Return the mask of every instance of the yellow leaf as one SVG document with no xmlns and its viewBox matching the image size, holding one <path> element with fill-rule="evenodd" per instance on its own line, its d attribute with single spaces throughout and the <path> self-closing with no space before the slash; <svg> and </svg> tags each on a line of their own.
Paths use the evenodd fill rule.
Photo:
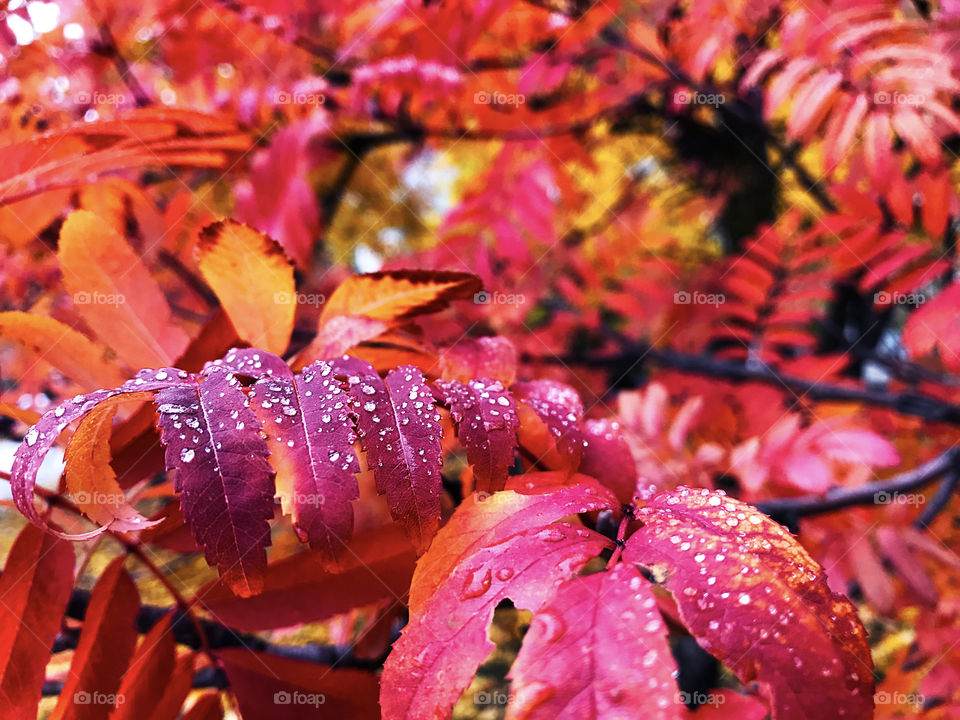
<svg viewBox="0 0 960 720">
<path fill-rule="evenodd" d="M 219 299 L 239 337 L 256 347 L 281 355 L 288 345 L 293 326 L 295 308 L 295 289 L 293 265 L 276 241 L 244 224 L 231 220 L 226 220 L 207 226 L 201 233 L 197 248 L 200 271 Z"/>
<path fill-rule="evenodd" d="M 21 343 L 39 360 L 47 362 L 73 381 L 84 391 L 115 387 L 125 382 L 126 374 L 117 366 L 114 353 L 98 345 L 74 329 L 52 318 L 23 312 L 0 312 L 0 338 L 14 340 Z"/>
<path fill-rule="evenodd" d="M 72 296 L 75 309 L 100 338 L 111 346 L 121 358 L 135 368 L 171 366 L 187 345 L 190 340 L 181 329 L 171 323 L 169 306 L 158 284 L 140 258 L 123 238 L 98 216 L 88 211 L 79 210 L 69 216 L 62 227 L 58 254 L 65 286 Z"/>
</svg>

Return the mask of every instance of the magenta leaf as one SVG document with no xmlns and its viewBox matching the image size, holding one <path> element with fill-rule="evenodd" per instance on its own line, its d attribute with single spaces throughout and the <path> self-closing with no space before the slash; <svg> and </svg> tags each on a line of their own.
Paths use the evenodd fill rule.
<svg viewBox="0 0 960 720">
<path fill-rule="evenodd" d="M 574 468 L 579 464 L 584 440 L 581 428 L 581 421 L 584 411 L 580 396 L 573 388 L 563 383 L 551 380 L 537 380 L 515 383 L 511 388 L 515 398 L 526 404 L 544 423 L 556 444 L 558 451 L 570 457 Z"/>
<path fill-rule="evenodd" d="M 343 391 L 329 365 L 319 360 L 294 378 L 283 377 L 277 373 L 260 379 L 254 384 L 249 396 L 253 411 L 262 423 L 276 476 L 277 492 L 285 513 L 292 515 L 295 530 L 300 538 L 332 560 L 341 552 L 353 533 L 353 500 L 360 496 L 355 475 L 360 469 L 354 450 L 354 436 L 351 397 Z"/>
<path fill-rule="evenodd" d="M 574 578 L 560 585 L 555 596 L 536 613 L 509 676 L 513 695 L 507 709 L 507 719 L 544 720 L 565 717 L 587 720 L 605 720 L 620 717 L 641 717 L 653 720 L 672 720 L 686 715 L 673 678 L 676 667 L 667 642 L 667 629 L 662 619 L 650 584 L 633 565 L 620 563 L 611 570 Z"/>
<path fill-rule="evenodd" d="M 459 441 L 466 451 L 468 461 L 473 467 L 475 486 L 478 491 L 494 492 L 503 488 L 516 455 L 518 418 L 515 404 L 510 393 L 496 380 L 480 379 L 462 383 L 458 380 L 437 381 L 443 402 L 450 409 L 453 419 L 457 424 Z"/>
<path fill-rule="evenodd" d="M 835 715 L 838 707 L 849 720 L 867 720 L 873 716 L 873 675 L 866 633 L 851 602 L 829 589 L 825 572 L 784 529 L 751 506 L 716 491 L 681 488 L 654 496 L 637 516 L 644 525 L 628 539 L 623 553 L 624 561 L 644 565 L 674 596 L 683 621 L 702 647 L 729 666 L 744 683 L 757 682 L 770 701 L 773 720 L 792 720 Z"/>
<path fill-rule="evenodd" d="M 412 366 L 401 366 L 381 379 L 372 366 L 361 360 L 345 356 L 330 363 L 336 372 L 347 377 L 348 391 L 353 399 L 361 444 L 367 456 L 367 464 L 373 472 L 378 492 L 386 495 L 392 516 L 403 525 L 418 552 L 424 552 L 439 527 L 441 482 L 440 474 L 442 429 L 433 396 L 420 370 Z"/>
<path fill-rule="evenodd" d="M 238 595 L 247 596 L 257 593 L 261 587 L 266 566 L 266 548 L 270 543 L 269 521 L 274 516 L 272 472 L 266 460 L 270 450 L 259 434 L 260 424 L 248 406 L 248 401 L 235 376 L 222 368 L 211 365 L 203 376 L 177 386 L 161 389 L 156 399 L 167 468 L 176 471 L 175 482 L 184 516 L 210 564 L 216 566 L 224 580 Z"/>
<path fill-rule="evenodd" d="M 222 358 L 206 364 L 205 371 L 214 366 L 221 366 L 237 375 L 255 378 L 267 377 L 292 377 L 292 372 L 286 363 L 275 354 L 261 350 L 248 348 L 232 348 Z"/>
</svg>

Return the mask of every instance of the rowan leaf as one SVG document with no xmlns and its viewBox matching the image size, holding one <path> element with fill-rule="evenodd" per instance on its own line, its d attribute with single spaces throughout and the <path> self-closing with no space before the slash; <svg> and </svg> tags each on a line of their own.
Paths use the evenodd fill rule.
<svg viewBox="0 0 960 720">
<path fill-rule="evenodd" d="M 151 718 L 151 714 L 162 701 L 176 669 L 176 642 L 171 631 L 172 615 L 168 614 L 151 628 L 142 638 L 120 684 L 118 696 L 123 698 L 111 716 L 109 720 L 140 720 L 144 718 Z"/>
<path fill-rule="evenodd" d="M 67 447 L 65 455 L 65 471 L 67 488 L 79 507 L 97 524 L 122 532 L 142 530 L 156 524 L 143 517 L 128 503 L 110 464 L 110 440 L 113 419 L 119 402 L 149 399 L 149 392 L 114 396 L 102 402 L 80 422 Z"/>
<path fill-rule="evenodd" d="M 357 315 L 386 322 L 394 322 L 440 311 L 448 306 L 452 300 L 469 298 L 482 289 L 482 284 L 479 278 L 469 273 L 416 270 L 394 270 L 366 274 L 350 277 L 337 288 L 325 302 L 321 316 L 321 324 L 342 315 Z"/>
<path fill-rule="evenodd" d="M 216 566 L 229 586 L 242 596 L 254 594 L 261 588 L 266 564 L 266 548 L 270 543 L 269 521 L 273 516 L 273 495 L 272 472 L 265 458 L 269 455 L 268 447 L 259 434 L 260 426 L 234 376 L 222 367 L 212 366 L 203 378 L 190 378 L 186 383 L 162 389 L 156 398 L 167 468 L 175 471 L 175 489 L 179 494 L 184 516 L 210 564 Z"/>
<path fill-rule="evenodd" d="M 108 342 L 121 358 L 134 368 L 170 366 L 188 346 L 189 338 L 180 328 L 172 324 L 169 306 L 160 288 L 141 259 L 120 235 L 105 222 L 89 211 L 79 210 L 71 214 L 61 228 L 58 256 L 65 286 L 72 297 L 74 308 L 101 339 Z"/>
<path fill-rule="evenodd" d="M 579 466 L 584 440 L 581 425 L 584 410 L 581 399 L 575 390 L 566 384 L 551 380 L 537 380 L 515 383 L 511 389 L 520 404 L 518 411 L 520 422 L 520 444 L 532 452 L 552 469 L 564 468 L 574 470 Z"/>
<path fill-rule="evenodd" d="M 37 717 L 46 666 L 73 586 L 74 556 L 72 546 L 29 524 L 18 534 L 8 555 L 3 573 L 0 577 L 0 703 L 0 716 L 14 720 L 33 720 Z"/>
<path fill-rule="evenodd" d="M 449 408 L 457 426 L 459 439 L 466 452 L 468 461 L 473 467 L 476 491 L 493 492 L 504 488 L 510 467 L 514 464 L 517 446 L 517 428 L 519 423 L 515 404 L 510 394 L 498 380 L 478 379 L 462 383 L 456 380 L 436 382 L 440 389 L 443 403 Z"/>
<path fill-rule="evenodd" d="M 289 342 L 296 310 L 294 272 L 292 264 L 276 241 L 246 225 L 232 220 L 226 220 L 209 225 L 201 232 L 197 246 L 197 256 L 200 272 L 217 295 L 240 338 L 259 348 L 278 354 L 284 352 Z"/>
<path fill-rule="evenodd" d="M 318 361 L 294 377 L 288 369 L 286 376 L 275 373 L 256 382 L 249 395 L 251 407 L 265 429 L 267 445 L 271 453 L 271 463 L 276 473 L 276 492 L 285 514 L 290 515 L 299 538 L 332 559 L 342 554 L 353 532 L 353 501 L 360 496 L 355 475 L 360 469 L 354 450 L 355 435 L 350 397 L 340 386 L 330 366 L 322 361 Z"/>
<path fill-rule="evenodd" d="M 536 612 L 553 597 L 557 585 L 575 575 L 583 565 L 611 543 L 593 530 L 558 520 L 572 514 L 616 506 L 616 499 L 592 480 L 569 486 L 544 485 L 537 477 L 519 476 L 514 487 L 484 499 L 472 494 L 455 512 L 418 563 L 411 587 L 410 604 L 411 619 L 388 658 L 381 681 L 381 704 L 384 720 L 447 717 L 455 702 L 493 646 L 486 634 L 498 602 L 509 597 L 516 606 Z"/>
<path fill-rule="evenodd" d="M 441 482 L 440 472 L 442 431 L 431 391 L 427 386 L 421 371 L 411 366 L 402 366 L 390 372 L 384 381 L 365 361 L 345 356 L 330 363 L 334 371 L 347 378 L 348 391 L 353 400 L 360 442 L 367 456 L 367 464 L 374 473 L 378 493 L 386 495 L 392 516 L 402 524 L 419 552 L 425 550 L 439 527 Z"/>
<path fill-rule="evenodd" d="M 871 718 L 873 710 L 873 668 L 865 631 L 848 599 L 831 591 L 824 571 L 784 529 L 752 507 L 717 491 L 682 488 L 656 495 L 637 514 L 643 526 L 628 539 L 622 558 L 648 568 L 674 596 L 682 619 L 703 648 L 728 665 L 743 683 L 757 682 L 770 703 L 774 720 L 799 720 L 843 709 L 845 718 Z"/>
<path fill-rule="evenodd" d="M 29 313 L 11 311 L 0 313 L 0 338 L 18 341 L 31 355 L 48 363 L 72 380 L 83 390 L 118 386 L 124 381 L 125 375 L 117 364 L 117 358 L 113 351 L 99 346 L 93 341 L 70 327 L 52 318 Z"/>
<path fill-rule="evenodd" d="M 675 664 L 666 639 L 667 629 L 662 619 L 650 584 L 633 565 L 620 563 L 608 571 L 577 577 L 560 585 L 554 598 L 541 607 L 534 617 L 509 675 L 513 696 L 507 708 L 507 718 L 531 720 L 567 717 L 595 720 L 635 716 L 663 720 L 683 717 L 685 709 L 679 699 L 673 675 Z"/>
<path fill-rule="evenodd" d="M 136 587 L 124 568 L 124 557 L 119 557 L 113 560 L 98 580 L 90 597 L 78 643 L 58 701 L 50 716 L 50 720 L 101 720 L 109 709 L 117 704 L 118 693 L 124 673 L 133 654 L 137 639 L 136 621 L 140 608 L 140 601 Z"/>
</svg>

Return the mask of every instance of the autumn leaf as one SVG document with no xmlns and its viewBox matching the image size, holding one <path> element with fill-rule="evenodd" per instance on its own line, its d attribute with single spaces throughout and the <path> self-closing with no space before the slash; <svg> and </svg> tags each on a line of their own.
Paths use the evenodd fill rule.
<svg viewBox="0 0 960 720">
<path fill-rule="evenodd" d="M 159 286 L 144 263 L 124 239 L 92 212 L 80 210 L 71 214 L 61 228 L 58 255 L 65 285 L 72 298 L 75 309 L 97 334 L 100 339 L 108 342 L 121 358 L 134 368 L 170 366 L 190 342 L 188 336 L 172 322 L 169 307 Z"/>
<path fill-rule="evenodd" d="M 103 717 L 105 708 L 117 704 L 117 694 L 137 641 L 136 619 L 140 608 L 139 596 L 133 582 L 124 568 L 124 557 L 114 559 L 98 580 L 90 598 L 78 644 L 56 706 L 49 717 L 53 720 L 96 720 Z"/>
<path fill-rule="evenodd" d="M 50 364 L 76 383 L 83 390 L 117 386 L 123 382 L 125 375 L 117 364 L 113 351 L 100 347 L 94 342 L 70 327 L 54 319 L 29 313 L 15 312 L 2 312 L 0 316 L 0 337 L 22 343 L 27 350 L 38 359 Z"/>
<path fill-rule="evenodd" d="M 177 669 L 176 658 L 176 642 L 171 631 L 172 615 L 168 615 L 155 624 L 142 638 L 126 672 L 123 676 L 118 693 L 123 699 L 111 716 L 111 720 L 139 720 L 144 717 L 153 720 L 151 713 L 163 702 L 167 689 L 177 690 L 174 674 Z M 179 698 L 178 709 L 186 695 L 185 691 Z"/>
<path fill-rule="evenodd" d="M 448 306 L 452 300 L 469 298 L 483 287 L 478 277 L 467 273 L 411 270 L 397 270 L 365 274 L 348 278 L 325 302 L 321 316 L 321 325 L 340 315 L 357 315 L 386 322 L 393 322 L 439 311 Z"/>
<path fill-rule="evenodd" d="M 514 696 L 507 707 L 507 717 L 527 719 L 569 717 L 591 720 L 641 715 L 646 718 L 665 720 L 684 716 L 673 674 L 674 661 L 667 642 L 667 629 L 662 619 L 650 583 L 630 564 L 618 564 L 611 570 L 577 577 L 560 585 L 554 598 L 540 608 L 534 617 L 510 674 Z"/>
<path fill-rule="evenodd" d="M 575 575 L 586 562 L 610 545 L 607 539 L 592 531 L 558 520 L 572 514 L 616 505 L 616 501 L 607 491 L 591 482 L 563 487 L 540 485 L 531 477 L 529 490 L 524 483 L 481 500 L 474 496 L 468 497 L 438 534 L 430 549 L 419 561 L 410 591 L 411 620 L 386 662 L 381 683 L 381 702 L 384 720 L 431 718 L 447 714 L 492 646 L 486 631 L 498 602 L 509 597 L 517 607 L 536 611 L 553 596 L 557 585 Z M 433 681 L 442 675 L 444 683 Z"/>
<path fill-rule="evenodd" d="M 265 459 L 270 453 L 259 433 L 260 426 L 234 376 L 218 366 L 213 366 L 202 382 L 163 388 L 156 397 L 167 468 L 175 471 L 175 488 L 179 493 L 184 516 L 210 564 L 217 567 L 230 587 L 243 596 L 254 594 L 261 588 L 266 564 L 266 548 L 270 543 L 269 521 L 273 515 L 271 471 Z M 165 376 L 175 371 L 162 371 Z"/>
<path fill-rule="evenodd" d="M 199 268 L 204 278 L 217 295 L 239 336 L 254 346 L 278 354 L 283 353 L 289 343 L 296 308 L 293 266 L 279 245 L 270 237 L 236 221 L 226 220 L 207 226 L 200 235 L 196 250 Z"/>
<path fill-rule="evenodd" d="M 11 720 L 33 720 L 37 717 L 46 666 L 73 586 L 74 556 L 71 546 L 29 524 L 17 537 L 9 553 L 0 582 L 0 646 L 0 715 Z"/>
<path fill-rule="evenodd" d="M 851 602 L 829 589 L 825 572 L 785 530 L 750 506 L 716 491 L 680 489 L 655 495 L 637 514 L 643 526 L 627 540 L 623 560 L 646 567 L 673 594 L 684 622 L 703 648 L 729 666 L 744 683 L 757 682 L 770 702 L 774 720 L 799 720 L 843 708 L 848 718 L 872 718 L 873 669 L 865 631 Z"/>
</svg>

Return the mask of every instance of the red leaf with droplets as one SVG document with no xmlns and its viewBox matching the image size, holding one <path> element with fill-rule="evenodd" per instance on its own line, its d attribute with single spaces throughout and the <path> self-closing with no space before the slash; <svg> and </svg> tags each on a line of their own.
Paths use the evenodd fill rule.
<svg viewBox="0 0 960 720">
<path fill-rule="evenodd" d="M 668 720 L 682 717 L 685 708 L 679 700 L 676 684 L 672 676 L 675 666 L 666 638 L 667 632 L 649 582 L 631 564 L 618 564 L 612 570 L 575 578 L 559 586 L 555 598 L 541 608 L 534 617 L 511 671 L 513 697 L 507 709 L 507 719 L 546 720 L 562 717 L 595 720 L 639 716 L 653 720 Z"/>
<path fill-rule="evenodd" d="M 367 455 L 367 464 L 373 471 L 379 493 L 386 495 L 392 516 L 401 522 L 419 552 L 425 550 L 439 527 L 441 480 L 439 470 L 441 462 L 441 427 L 431 391 L 426 385 L 422 373 L 412 366 L 402 366 L 390 372 L 384 381 L 364 360 L 346 357 L 330 362 L 336 373 L 347 376 L 348 391 L 353 398 L 361 444 Z"/>
<path fill-rule="evenodd" d="M 45 669 L 73 584 L 74 553 L 71 546 L 29 524 L 17 537 L 8 556 L 0 582 L 0 687 L 0 717 L 16 720 L 33 720 L 37 717 Z"/>
<path fill-rule="evenodd" d="M 462 383 L 458 381 L 438 381 L 444 404 L 448 406 L 457 425 L 460 442 L 466 451 L 468 461 L 473 467 L 476 490 L 486 492 L 494 492 L 503 488 L 516 454 L 518 421 L 515 404 L 511 396 L 499 381 L 480 379 Z"/>
<path fill-rule="evenodd" d="M 536 611 L 552 597 L 558 584 L 576 574 L 589 559 L 599 554 L 611 542 L 596 532 L 566 522 L 554 522 L 575 513 L 613 507 L 618 503 L 608 491 L 590 480 L 574 486 L 543 486 L 522 476 L 512 483 L 518 490 L 507 490 L 481 500 L 473 494 L 459 507 L 418 564 L 411 588 L 410 604 L 411 619 L 386 662 L 381 682 L 381 702 L 384 720 L 445 717 L 493 646 L 486 633 L 498 602 L 508 597 L 519 607 Z"/>
<path fill-rule="evenodd" d="M 583 422 L 583 431 L 585 442 L 579 472 L 593 477 L 612 490 L 622 502 L 627 503 L 631 501 L 636 490 L 637 480 L 637 471 L 635 461 L 618 423 L 607 419 L 592 419 Z"/>
<path fill-rule="evenodd" d="M 285 377 L 277 373 L 256 381 L 249 396 L 252 409 L 262 423 L 276 476 L 276 490 L 285 514 L 291 515 L 298 537 L 332 559 L 342 552 L 353 531 L 353 500 L 360 496 L 355 474 L 360 470 L 354 451 L 354 434 L 350 398 L 339 385 L 329 365 L 320 360 L 295 377 L 288 370 Z"/>
<path fill-rule="evenodd" d="M 769 699 L 774 720 L 797 720 L 826 715 L 854 720 L 871 718 L 873 705 L 872 665 L 866 634 L 850 601 L 830 591 L 825 572 L 784 529 L 748 505 L 716 491 L 681 489 L 656 495 L 637 515 L 643 526 L 627 540 L 623 560 L 648 567 L 674 596 L 684 623 L 705 649 L 730 667 L 744 683 L 756 681 Z"/>
<path fill-rule="evenodd" d="M 124 557 L 119 557 L 113 560 L 98 580 L 90 598 L 78 644 L 56 706 L 48 720 L 101 720 L 113 703 L 109 698 L 116 695 L 137 641 L 136 621 L 140 608 L 140 601 L 135 585 L 124 568 Z"/>
<path fill-rule="evenodd" d="M 274 511 L 272 472 L 265 459 L 270 453 L 259 433 L 260 426 L 234 376 L 222 368 L 213 365 L 204 378 L 161 390 L 156 399 L 167 468 L 176 471 L 175 488 L 179 493 L 184 516 L 210 564 L 216 566 L 230 587 L 242 597 L 256 593 L 262 585 L 266 561 L 266 548 L 270 543 L 269 521 Z"/>
<path fill-rule="evenodd" d="M 574 471 L 578 466 L 583 448 L 583 438 L 580 422 L 584 412 L 582 402 L 576 391 L 568 385 L 552 380 L 538 380 L 515 383 L 512 388 L 515 398 L 523 403 L 519 411 L 521 426 L 521 444 L 542 456 L 551 468 L 564 466 Z M 536 430 L 536 417 L 540 420 L 547 433 L 547 441 Z M 551 444 L 555 446 L 560 458 L 552 461 L 549 456 Z"/>
</svg>

